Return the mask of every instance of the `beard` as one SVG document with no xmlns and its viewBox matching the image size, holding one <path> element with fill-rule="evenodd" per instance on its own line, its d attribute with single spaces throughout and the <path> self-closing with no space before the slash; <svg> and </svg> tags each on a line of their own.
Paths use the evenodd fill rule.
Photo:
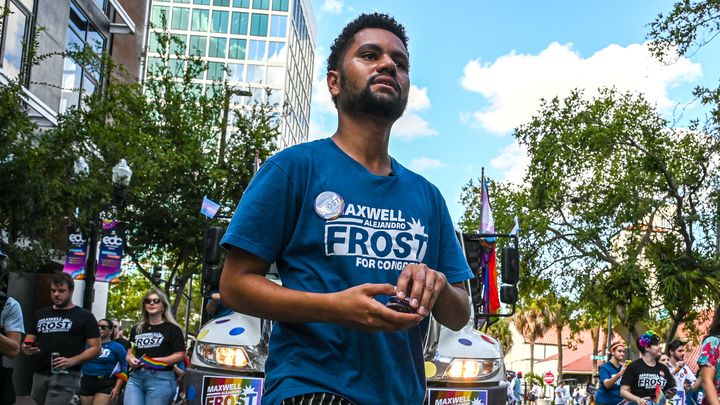
<svg viewBox="0 0 720 405">
<path fill-rule="evenodd" d="M 343 102 L 350 110 L 374 116 L 392 121 L 395 121 L 403 115 L 408 100 L 407 95 L 403 96 L 399 88 L 396 88 L 396 95 L 390 98 L 381 94 L 373 93 L 371 89 L 372 82 L 380 75 L 374 75 L 370 78 L 362 89 L 352 85 L 346 78 L 345 72 L 340 68 L 340 81 L 342 92 L 344 93 Z"/>
<path fill-rule="evenodd" d="M 56 307 L 61 308 L 65 307 L 70 303 L 72 299 L 72 295 L 69 295 L 67 298 L 61 301 L 57 301 L 57 302 L 55 305 Z"/>
</svg>

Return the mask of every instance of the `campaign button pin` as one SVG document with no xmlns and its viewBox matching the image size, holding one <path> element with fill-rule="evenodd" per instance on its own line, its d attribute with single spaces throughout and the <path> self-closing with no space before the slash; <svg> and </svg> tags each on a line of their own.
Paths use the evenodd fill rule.
<svg viewBox="0 0 720 405">
<path fill-rule="evenodd" d="M 321 192 L 316 198 L 315 203 L 315 211 L 320 217 L 326 220 L 333 220 L 339 217 L 344 208 L 344 199 L 336 193 L 329 191 Z"/>
</svg>

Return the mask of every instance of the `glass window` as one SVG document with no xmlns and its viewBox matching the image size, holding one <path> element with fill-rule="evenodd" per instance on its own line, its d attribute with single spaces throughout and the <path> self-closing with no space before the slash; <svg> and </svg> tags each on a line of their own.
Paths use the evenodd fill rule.
<svg viewBox="0 0 720 405">
<path fill-rule="evenodd" d="M 250 0 L 233 0 L 233 7 L 250 8 Z"/>
<path fill-rule="evenodd" d="M 169 66 L 170 74 L 171 74 L 177 77 L 183 77 L 185 68 L 185 61 L 177 59 L 170 59 L 169 62 Z"/>
<path fill-rule="evenodd" d="M 288 6 L 289 0 L 273 0 L 272 3 L 272 10 L 277 11 L 288 11 Z"/>
<path fill-rule="evenodd" d="M 179 34 L 173 34 L 170 40 L 170 44 L 169 45 L 171 54 L 179 54 L 184 55 L 185 53 L 187 42 L 187 36 Z"/>
<path fill-rule="evenodd" d="M 149 52 L 160 53 L 161 51 L 159 42 L 155 33 L 151 33 L 148 46 L 148 50 Z"/>
<path fill-rule="evenodd" d="M 173 7 L 172 12 L 172 18 L 171 29 L 184 30 L 188 29 L 190 8 L 181 7 Z"/>
<path fill-rule="evenodd" d="M 264 81 L 265 67 L 260 65 L 247 65 L 247 83 L 263 83 Z"/>
<path fill-rule="evenodd" d="M 247 35 L 248 30 L 248 26 L 249 14 L 244 12 L 232 12 L 232 21 L 230 29 L 231 34 Z"/>
<path fill-rule="evenodd" d="M 174 0 L 175 3 L 189 4 L 190 2 L 190 0 Z"/>
<path fill-rule="evenodd" d="M 220 62 L 208 62 L 208 69 L 207 80 L 223 80 L 224 76 L 224 64 Z"/>
<path fill-rule="evenodd" d="M 210 5 L 210 0 L 193 0 L 193 4 L 200 5 Z"/>
<path fill-rule="evenodd" d="M 163 67 L 163 59 L 158 57 L 149 57 L 148 60 L 148 70 L 149 74 L 154 76 L 156 75 L 160 75 Z"/>
<path fill-rule="evenodd" d="M 189 43 L 189 54 L 197 56 L 206 56 L 206 51 L 207 37 L 203 36 L 199 36 L 191 35 Z"/>
<path fill-rule="evenodd" d="M 192 20 L 191 31 L 199 31 L 206 32 L 208 31 L 209 11 L 208 9 L 193 9 L 192 14 Z"/>
<path fill-rule="evenodd" d="M 2 69 L 10 77 L 17 77 L 21 70 L 25 52 L 27 39 L 28 16 L 22 12 L 20 8 L 10 1 L 7 8 L 10 13 L 6 18 L 5 24 L 0 24 L 0 33 L 4 34 L 0 41 L 0 45 L 4 44 L 5 47 L 2 53 Z"/>
<path fill-rule="evenodd" d="M 228 33 L 228 26 L 229 12 L 225 11 L 217 10 L 212 11 L 212 32 L 219 33 Z"/>
<path fill-rule="evenodd" d="M 246 39 L 230 39 L 229 49 L 229 53 L 228 57 L 232 59 L 241 59 L 239 60 L 245 59 L 246 53 Z"/>
<path fill-rule="evenodd" d="M 279 105 L 281 101 L 282 95 L 282 91 L 278 89 L 272 89 L 267 101 L 272 105 L 276 105 L 275 104 Z M 269 81 L 269 76 L 268 79 Z"/>
<path fill-rule="evenodd" d="M 245 64 L 228 64 L 229 72 L 228 80 L 232 81 L 245 82 L 245 74 L 244 70 Z"/>
<path fill-rule="evenodd" d="M 79 90 L 81 85 L 82 73 L 81 67 L 71 57 L 65 57 L 64 62 L 62 84 L 60 105 L 59 106 L 59 112 L 61 113 L 65 112 L 68 108 L 78 106 L 80 101 L 80 94 Z"/>
<path fill-rule="evenodd" d="M 165 6 L 153 6 L 152 13 L 151 22 L 153 27 L 163 29 L 167 27 L 162 25 L 162 15 L 164 14 L 166 21 L 166 25 L 169 17 L 169 7 Z"/>
<path fill-rule="evenodd" d="M 264 61 L 266 58 L 265 41 L 253 40 L 249 40 L 248 58 L 249 60 L 260 61 Z"/>
<path fill-rule="evenodd" d="M 285 76 L 283 67 L 267 67 L 267 76 L 266 85 L 271 86 L 282 87 L 284 83 L 284 78 Z"/>
<path fill-rule="evenodd" d="M 257 9 L 268 10 L 270 5 L 270 0 L 253 0 L 253 9 Z"/>
<path fill-rule="evenodd" d="M 225 58 L 226 56 L 227 39 L 219 37 L 211 37 L 209 44 L 208 56 L 213 57 Z"/>
<path fill-rule="evenodd" d="M 287 16 L 279 15 L 272 15 L 271 18 L 270 32 L 270 36 L 275 37 L 280 37 L 285 38 L 287 30 Z"/>
<path fill-rule="evenodd" d="M 283 42 L 274 42 L 269 42 L 268 57 L 268 61 L 275 63 L 284 63 L 286 60 L 286 44 Z"/>
<path fill-rule="evenodd" d="M 268 15 L 264 14 L 259 14 L 253 13 L 251 19 L 251 24 L 250 35 L 261 36 L 267 36 L 268 24 Z"/>
<path fill-rule="evenodd" d="M 213 0 L 213 4 L 216 6 L 222 6 L 226 7 L 230 5 L 230 0 Z"/>
</svg>

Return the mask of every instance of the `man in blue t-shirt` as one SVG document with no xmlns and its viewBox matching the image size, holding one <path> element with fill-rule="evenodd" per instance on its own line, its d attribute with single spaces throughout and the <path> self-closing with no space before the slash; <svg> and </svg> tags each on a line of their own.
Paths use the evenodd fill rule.
<svg viewBox="0 0 720 405">
<path fill-rule="evenodd" d="M 623 341 L 615 341 L 611 343 L 609 353 L 609 360 L 600 367 L 599 372 L 600 385 L 595 395 L 595 403 L 598 405 L 616 405 L 624 400 L 620 395 L 620 383 L 623 375 L 626 369 L 625 358 L 625 346 Z"/>
<path fill-rule="evenodd" d="M 327 84 L 338 112 L 338 129 L 332 137 L 285 149 L 266 162 L 246 189 L 221 244 L 229 250 L 220 283 L 220 293 L 225 304 L 236 311 L 277 321 L 271 333 L 263 402 L 275 404 L 324 404 L 331 400 L 343 404 L 422 404 L 425 388 L 422 340 L 430 313 L 442 324 L 459 331 L 469 320 L 469 301 L 461 283 L 472 276 L 461 250 L 445 202 L 436 187 L 392 159 L 387 152 L 391 127 L 404 111 L 410 86 L 407 38 L 404 28 L 387 14 L 362 15 L 347 25 L 333 44 L 328 61 Z M 283 286 L 264 278 L 272 262 L 276 262 Z M 408 305 L 395 305 L 396 311 L 385 305 L 391 297 Z"/>
</svg>

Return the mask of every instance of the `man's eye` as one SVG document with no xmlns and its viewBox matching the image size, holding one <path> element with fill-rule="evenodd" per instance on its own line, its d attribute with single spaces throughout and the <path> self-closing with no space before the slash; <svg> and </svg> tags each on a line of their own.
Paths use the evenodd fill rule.
<svg viewBox="0 0 720 405">
<path fill-rule="evenodd" d="M 367 54 L 363 54 L 361 57 L 366 60 L 372 60 L 376 59 L 376 58 L 374 54 L 366 53 Z"/>
</svg>

